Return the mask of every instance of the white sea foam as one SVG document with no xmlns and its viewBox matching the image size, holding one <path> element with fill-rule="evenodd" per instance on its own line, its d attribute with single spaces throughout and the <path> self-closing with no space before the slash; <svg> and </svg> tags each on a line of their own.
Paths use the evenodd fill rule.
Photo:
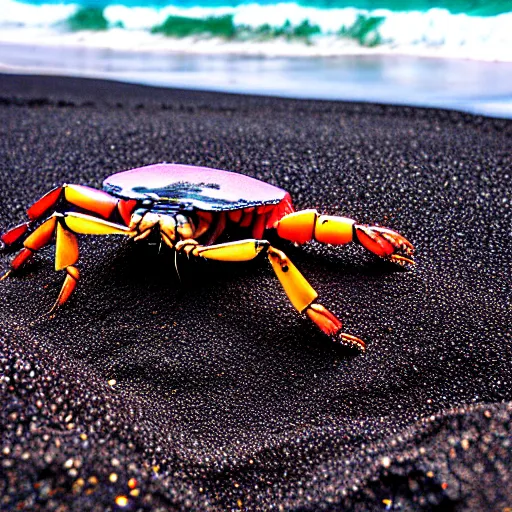
<svg viewBox="0 0 512 512">
<path fill-rule="evenodd" d="M 213 46 L 227 53 L 239 52 L 260 54 L 337 55 L 347 53 L 370 52 L 444 56 L 491 60 L 512 61 L 512 13 L 486 17 L 468 16 L 464 14 L 452 14 L 442 9 L 432 9 L 426 12 L 393 12 L 385 10 L 364 11 L 352 8 L 336 9 L 322 9 L 301 6 L 295 3 L 283 3 L 271 5 L 248 4 L 235 7 L 198 7 L 184 8 L 172 6 L 161 8 L 138 7 L 130 8 L 120 5 L 110 5 L 103 12 L 110 25 L 122 24 L 123 30 L 116 28 L 101 34 L 95 33 L 63 34 L 64 28 L 63 22 L 78 9 L 79 5 L 50 4 L 39 6 L 18 2 L 14 0 L 0 0 L 0 42 L 19 41 L 55 44 L 58 35 L 64 43 L 121 48 L 125 46 L 130 49 L 145 48 L 178 49 L 185 52 L 190 40 L 180 41 L 149 33 L 151 28 L 162 23 L 171 15 L 199 18 L 232 14 L 235 25 L 257 27 L 266 23 L 276 27 L 282 26 L 288 20 L 294 27 L 306 20 L 312 25 L 319 25 L 323 34 L 310 38 L 309 44 L 297 42 L 291 44 L 283 41 L 265 43 L 230 41 L 226 42 L 216 41 L 205 44 L 203 36 L 192 51 L 206 51 Z M 342 26 L 352 27 L 360 15 L 382 17 L 383 21 L 377 29 L 381 44 L 372 50 L 360 47 L 357 43 L 336 35 Z"/>
<path fill-rule="evenodd" d="M 67 18 L 77 10 L 78 6 L 70 4 L 50 4 L 39 6 L 17 2 L 13 0 L 0 0 L 0 27 L 8 25 L 13 25 L 31 27 L 47 27 L 52 25 Z"/>
</svg>

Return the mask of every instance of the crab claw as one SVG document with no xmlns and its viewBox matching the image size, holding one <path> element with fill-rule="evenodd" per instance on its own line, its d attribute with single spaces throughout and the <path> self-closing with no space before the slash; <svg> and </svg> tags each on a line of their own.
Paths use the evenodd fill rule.
<svg viewBox="0 0 512 512">
<path fill-rule="evenodd" d="M 354 227 L 355 236 L 361 245 L 371 252 L 383 258 L 402 265 L 415 263 L 413 259 L 414 249 L 412 244 L 400 234 L 390 229 L 374 226 L 360 225 L 356 224 Z"/>
<path fill-rule="evenodd" d="M 305 311 L 308 317 L 326 334 L 332 338 L 338 340 L 343 344 L 356 348 L 364 353 L 366 349 L 365 343 L 360 339 L 350 334 L 340 332 L 343 323 L 334 315 L 322 305 L 313 302 Z"/>
</svg>

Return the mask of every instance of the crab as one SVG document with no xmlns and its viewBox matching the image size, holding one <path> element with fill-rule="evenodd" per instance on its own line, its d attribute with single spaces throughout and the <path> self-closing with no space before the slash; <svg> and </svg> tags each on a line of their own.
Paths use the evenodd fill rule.
<svg viewBox="0 0 512 512">
<path fill-rule="evenodd" d="M 55 188 L 36 201 L 27 211 L 29 220 L 9 230 L 0 236 L 3 246 L 14 246 L 23 242 L 23 247 L 12 260 L 10 268 L 0 279 L 4 279 L 27 263 L 44 246 L 55 240 L 55 271 L 65 271 L 64 283 L 51 312 L 68 301 L 81 275 L 76 265 L 79 258 L 77 235 L 123 235 L 137 241 L 147 239 L 152 233 L 177 253 L 184 253 L 189 256 L 229 262 L 249 261 L 260 255 L 266 256 L 291 303 L 298 312 L 305 315 L 324 333 L 343 344 L 365 350 L 365 343 L 356 336 L 342 332 L 342 322 L 317 300 L 318 294 L 282 250 L 271 245 L 263 236 L 268 233 L 296 244 L 303 244 L 313 240 L 325 244 L 342 245 L 352 242 L 358 243 L 375 255 L 404 266 L 413 264 L 414 246 L 399 233 L 383 227 L 360 224 L 346 217 L 323 215 L 312 209 L 295 211 L 289 193 L 280 188 L 245 175 L 223 170 L 179 164 L 160 163 L 113 174 L 105 179 L 102 190 L 74 184 L 65 184 Z M 240 238 L 222 243 L 216 243 L 222 234 L 236 234 Z"/>
</svg>

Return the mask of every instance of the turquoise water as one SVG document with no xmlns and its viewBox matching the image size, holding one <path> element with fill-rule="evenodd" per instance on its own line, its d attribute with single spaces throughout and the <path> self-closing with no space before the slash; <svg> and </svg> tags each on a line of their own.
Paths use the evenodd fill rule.
<svg viewBox="0 0 512 512">
<path fill-rule="evenodd" d="M 343 8 L 352 7 L 358 9 L 370 11 L 378 9 L 384 9 L 396 12 L 401 11 L 417 11 L 424 12 L 434 8 L 445 9 L 453 14 L 465 14 L 473 16 L 492 16 L 512 11 L 512 0 L 495 1 L 475 0 L 416 0 L 412 1 L 406 0 L 297 0 L 298 5 L 323 9 Z M 171 5 L 184 8 L 193 6 L 214 7 L 235 7 L 249 4 L 272 5 L 284 2 L 277 0 L 155 0 L 148 1 L 138 0 L 84 0 L 79 1 L 69 0 L 29 0 L 25 2 L 35 5 L 56 4 L 79 4 L 84 6 L 104 8 L 109 5 L 121 5 L 129 7 L 150 7 L 161 8 Z"/>
<path fill-rule="evenodd" d="M 447 55 L 490 60 L 512 60 L 512 0 L 489 2 L 482 0 L 320 0 L 154 0 L 147 2 L 140 0 L 0 0 L 0 30 L 4 27 L 44 28 L 63 31 L 107 31 L 119 28 L 132 31 L 133 42 L 142 41 L 141 32 L 177 39 L 193 36 L 218 38 L 230 41 L 257 42 L 274 40 L 300 42 L 308 45 L 317 44 L 327 37 L 334 39 L 339 51 L 340 42 L 354 42 L 361 47 L 370 48 L 386 45 L 390 48 L 406 54 L 425 54 L 425 48 L 434 49 L 437 57 L 445 49 Z"/>
<path fill-rule="evenodd" d="M 438 48 L 449 47 L 452 52 L 459 47 L 470 47 L 480 54 L 498 49 L 499 55 L 489 57 L 499 60 L 512 60 L 512 0 L 488 2 L 483 0 L 219 0 L 85 0 L 0 0 L 0 26 L 43 27 L 74 31 L 87 30 L 103 31 L 119 28 L 142 31 L 178 38 L 200 35 L 230 40 L 257 41 L 273 39 L 300 40 L 308 44 L 325 35 L 356 42 L 365 48 L 386 44 L 410 51 L 412 47 L 421 45 Z M 502 54 L 510 51 L 510 59 Z"/>
</svg>

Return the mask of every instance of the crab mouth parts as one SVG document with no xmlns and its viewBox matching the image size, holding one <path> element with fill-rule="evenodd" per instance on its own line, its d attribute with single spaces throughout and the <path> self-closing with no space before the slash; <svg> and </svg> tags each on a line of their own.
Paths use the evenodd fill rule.
<svg viewBox="0 0 512 512">
<path fill-rule="evenodd" d="M 157 233 L 163 242 L 171 248 L 174 248 L 178 240 L 194 238 L 198 233 L 194 222 L 189 216 L 182 213 L 172 214 L 163 214 L 153 211 L 146 211 L 138 210 L 133 213 L 130 221 L 129 228 L 131 231 L 133 240 L 138 241 L 148 239 L 153 233 Z"/>
</svg>

